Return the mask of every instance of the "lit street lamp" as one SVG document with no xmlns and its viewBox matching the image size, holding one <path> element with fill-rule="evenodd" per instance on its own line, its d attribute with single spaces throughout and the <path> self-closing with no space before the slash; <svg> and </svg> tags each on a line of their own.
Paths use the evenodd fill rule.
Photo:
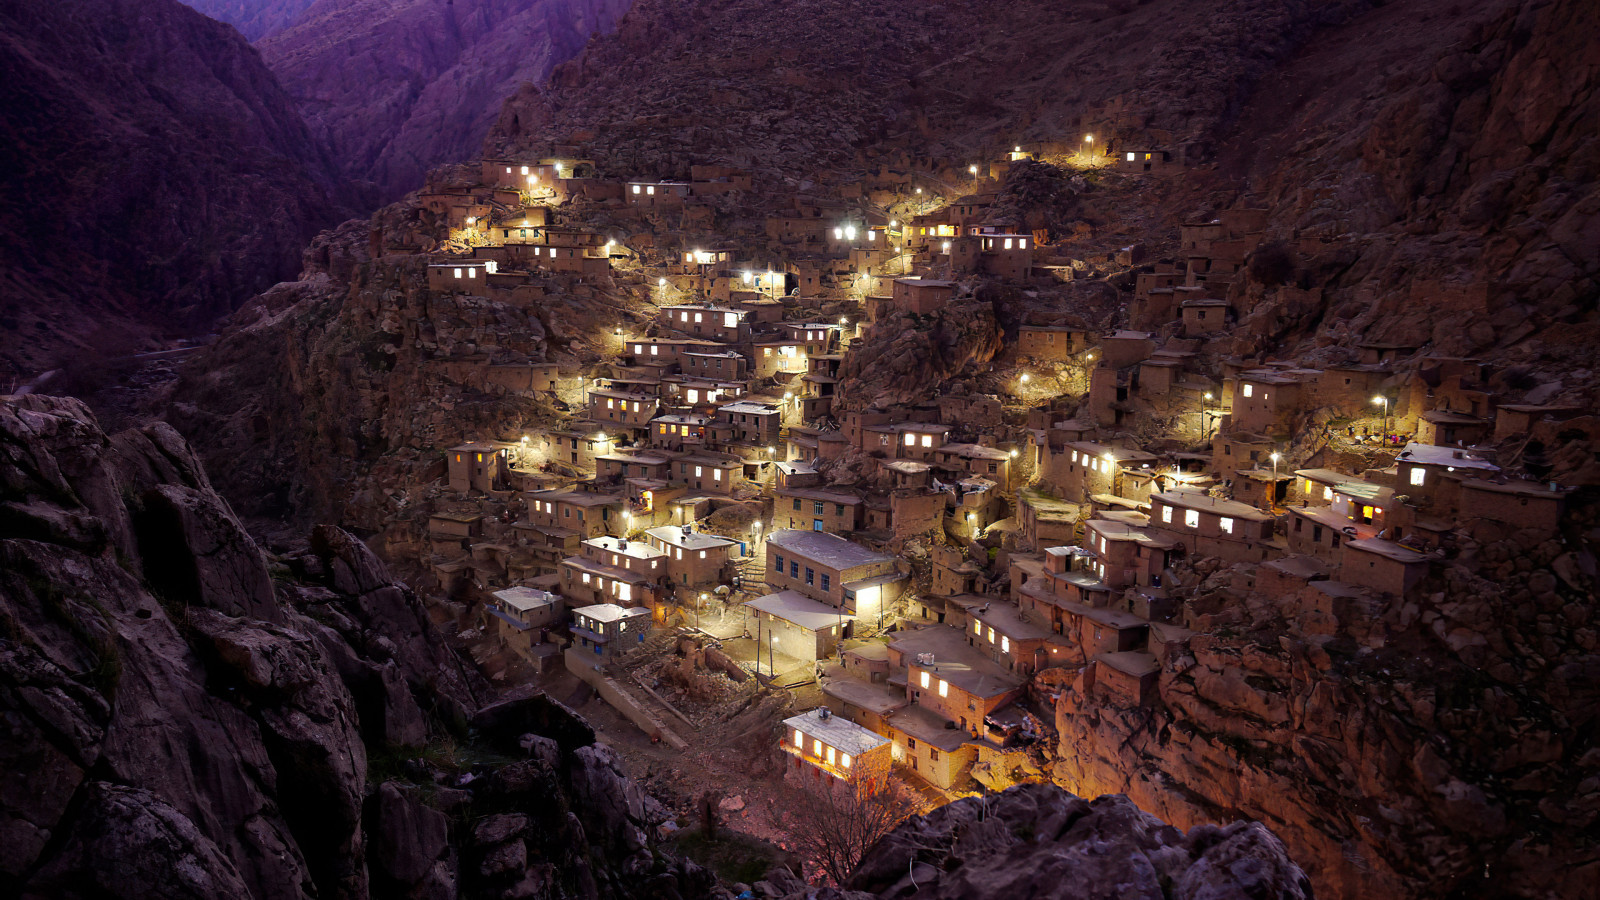
<svg viewBox="0 0 1600 900">
<path fill-rule="evenodd" d="M 1093 134 L 1086 134 L 1084 138 L 1085 146 L 1084 154 L 1087 159 L 1093 159 Z"/>
<path fill-rule="evenodd" d="M 1200 420 L 1201 428 L 1201 436 L 1203 441 L 1208 435 L 1208 430 L 1206 422 L 1206 403 L 1214 398 L 1212 392 L 1205 392 L 1202 397 L 1201 406 L 1201 416 Z"/>
<path fill-rule="evenodd" d="M 1275 508 L 1278 490 L 1278 463 L 1282 456 L 1277 452 L 1272 452 L 1269 457 L 1273 465 L 1273 479 L 1269 497 L 1269 508 Z"/>
<path fill-rule="evenodd" d="M 1382 404 L 1383 412 L 1382 429 L 1384 433 L 1383 439 L 1386 444 L 1388 441 L 1388 412 L 1389 402 L 1387 397 L 1383 395 L 1378 395 L 1373 398 L 1373 404 Z"/>
</svg>

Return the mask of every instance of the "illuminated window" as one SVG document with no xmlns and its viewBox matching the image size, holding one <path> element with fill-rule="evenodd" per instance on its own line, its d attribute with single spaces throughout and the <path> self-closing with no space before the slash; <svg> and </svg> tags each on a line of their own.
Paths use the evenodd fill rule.
<svg viewBox="0 0 1600 900">
<path fill-rule="evenodd" d="M 702 477 L 703 473 L 703 467 L 696 465 L 695 468 L 695 475 L 697 478 Z"/>
<path fill-rule="evenodd" d="M 588 573 L 584 573 L 582 576 L 582 582 L 587 585 L 591 583 L 591 575 Z"/>
<path fill-rule="evenodd" d="M 726 313 L 724 316 L 724 327 L 737 327 L 739 320 L 737 313 Z"/>
<path fill-rule="evenodd" d="M 1420 467 L 1413 467 L 1410 472 L 1410 484 L 1418 486 L 1425 484 L 1425 470 Z"/>
<path fill-rule="evenodd" d="M 1243 386 L 1243 396 L 1247 398 L 1253 396 L 1253 385 L 1247 384 Z"/>
<path fill-rule="evenodd" d="M 1135 161 L 1135 152 L 1128 152 L 1126 155 L 1126 161 Z"/>
<path fill-rule="evenodd" d="M 631 600 L 631 586 L 620 582 L 616 584 L 616 595 L 618 599 L 625 602 Z"/>
<path fill-rule="evenodd" d="M 1162 517 L 1162 522 L 1170 524 L 1172 521 L 1172 508 L 1169 506 L 1163 506 L 1161 511 Z"/>
<path fill-rule="evenodd" d="M 1003 249 L 1007 250 L 1012 249 L 1012 239 L 1008 238 L 1004 240 Z"/>
<path fill-rule="evenodd" d="M 841 758 L 842 767 L 847 769 L 851 767 L 852 763 L 852 757 L 848 754 L 843 754 Z"/>
<path fill-rule="evenodd" d="M 922 671 L 920 681 L 922 688 L 927 689 L 930 685 L 930 676 L 928 672 Z"/>
<path fill-rule="evenodd" d="M 526 175 L 530 174 L 530 170 L 528 166 L 521 166 L 521 174 Z"/>
<path fill-rule="evenodd" d="M 813 755 L 821 756 L 823 750 L 823 746 L 819 740 L 815 739 L 813 741 Z"/>
<path fill-rule="evenodd" d="M 659 346 L 652 345 L 650 349 L 650 354 L 653 356 L 659 355 Z"/>
<path fill-rule="evenodd" d="M 922 435 L 921 442 L 922 447 L 927 448 L 931 447 L 932 443 L 932 439 L 931 435 Z"/>
<path fill-rule="evenodd" d="M 988 639 L 991 643 L 996 639 L 995 630 L 991 627 L 989 627 L 987 637 L 988 635 Z"/>
<path fill-rule="evenodd" d="M 1009 652 L 1009 638 L 1002 635 L 1001 640 L 1001 648 L 1003 652 Z"/>
<path fill-rule="evenodd" d="M 457 279 L 463 277 L 463 270 L 457 267 L 454 271 L 454 277 Z"/>
<path fill-rule="evenodd" d="M 801 731 L 797 729 L 794 734 L 793 742 L 795 747 L 799 748 L 803 748 L 804 744 L 804 735 Z"/>
<path fill-rule="evenodd" d="M 632 194 L 639 194 L 641 190 L 640 185 L 632 185 Z"/>
<path fill-rule="evenodd" d="M 653 196 L 655 193 L 655 187 L 652 185 L 647 188 L 647 194 Z"/>
<path fill-rule="evenodd" d="M 981 635 L 982 631 L 982 623 L 978 621 L 973 621 L 973 629 L 975 634 Z"/>
<path fill-rule="evenodd" d="M 1323 496 L 1325 500 L 1331 501 L 1333 498 L 1333 491 L 1330 487 L 1325 486 L 1323 492 Z"/>
<path fill-rule="evenodd" d="M 904 442 L 906 446 L 915 446 L 915 435 L 908 433 L 904 437 Z"/>
<path fill-rule="evenodd" d="M 938 692 L 940 697 L 948 697 L 948 684 L 945 680 L 940 680 L 938 686 Z"/>
<path fill-rule="evenodd" d="M 703 322 L 703 314 L 698 312 L 694 313 L 694 322 L 698 324 L 699 323 Z"/>
<path fill-rule="evenodd" d="M 826 756 L 828 764 L 833 765 L 836 761 L 836 750 L 832 747 L 828 747 L 826 750 Z"/>
<path fill-rule="evenodd" d="M 1220 520 L 1220 528 L 1225 533 L 1232 534 L 1234 527 L 1234 519 L 1227 517 L 1222 517 Z"/>
<path fill-rule="evenodd" d="M 634 352 L 637 356 L 644 353 L 643 345 L 635 344 L 634 347 Z"/>
<path fill-rule="evenodd" d="M 1192 528 L 1198 526 L 1198 511 L 1190 509 L 1185 511 L 1184 518 L 1185 525 Z"/>
</svg>

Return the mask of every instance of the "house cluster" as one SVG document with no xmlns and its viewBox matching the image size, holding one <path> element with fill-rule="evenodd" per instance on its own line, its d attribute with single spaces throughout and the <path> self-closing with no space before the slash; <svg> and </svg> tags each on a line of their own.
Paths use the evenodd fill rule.
<svg viewBox="0 0 1600 900">
<path fill-rule="evenodd" d="M 733 166 L 693 166 L 686 179 L 602 177 L 595 163 L 578 153 L 539 160 L 484 160 L 478 184 L 424 192 L 421 205 L 452 237 L 427 267 L 429 289 L 531 303 L 611 277 L 649 297 L 652 312 L 614 329 L 604 362 L 582 370 L 486 357 L 436 362 L 454 378 L 557 399 L 567 412 L 509 442 L 474 441 L 442 448 L 449 496 L 429 519 L 430 566 L 444 590 L 481 598 L 483 624 L 541 666 L 565 651 L 602 664 L 670 620 L 692 622 L 712 594 L 741 617 L 746 652 L 737 662 L 762 679 L 803 671 L 819 679 L 827 705 L 784 721 L 783 748 L 794 776 L 833 783 L 894 762 L 943 790 L 962 786 L 974 766 L 999 760 L 1041 729 L 1028 698 L 1040 671 L 1070 669 L 1086 688 L 1130 708 L 1153 702 L 1162 668 L 1207 621 L 1186 607 L 1185 561 L 1205 557 L 1254 568 L 1253 585 L 1315 606 L 1330 595 L 1393 603 L 1418 589 L 1460 530 L 1555 529 L 1569 493 L 1561 485 L 1512 477 L 1496 465 L 1495 442 L 1578 411 L 1499 402 L 1484 368 L 1469 360 L 1421 357 L 1414 346 L 1365 345 L 1347 362 L 1309 367 L 1287 361 L 1219 359 L 1205 343 L 1250 310 L 1230 307 L 1228 286 L 1266 241 L 1266 211 L 1240 208 L 1179 229 L 1179 257 L 1142 264 L 1142 248 L 1123 248 L 1107 262 L 1137 269 L 1125 327 L 1102 332 L 1074 322 L 1021 323 L 1001 357 L 1010 389 L 889 405 L 840 396 L 846 363 L 877 322 L 933 316 L 989 281 L 1045 287 L 1083 270 L 1048 247 L 1048 235 L 1014 228 L 996 213 L 995 165 L 969 167 L 973 190 L 947 203 L 932 197 L 932 179 L 885 167 L 838 197 L 774 196 L 741 233 L 709 234 L 719 203 L 757 190 L 751 174 Z M 1166 150 L 1091 148 L 1110 167 L 1147 174 L 1175 165 Z M 1046 370 L 1080 372 L 1085 392 L 1068 396 L 1029 384 Z M 588 227 L 571 210 L 604 210 L 605 229 Z M 1131 425 L 1158 419 L 1172 424 L 1157 440 Z M 728 508 L 761 510 L 754 518 L 713 515 Z"/>
</svg>

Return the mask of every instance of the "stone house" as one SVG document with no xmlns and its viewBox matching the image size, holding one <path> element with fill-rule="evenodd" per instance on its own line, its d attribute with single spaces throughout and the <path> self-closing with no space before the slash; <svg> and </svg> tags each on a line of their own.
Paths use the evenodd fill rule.
<svg viewBox="0 0 1600 900">
<path fill-rule="evenodd" d="M 585 539 L 619 534 L 623 525 L 623 497 L 580 487 L 570 490 L 532 492 L 526 495 L 529 512 L 528 522 L 533 525 L 564 529 L 575 532 Z"/>
<path fill-rule="evenodd" d="M 1274 540 L 1274 517 L 1244 503 L 1216 498 L 1199 491 L 1174 490 L 1151 495 L 1150 528 L 1185 544 L 1191 554 L 1219 557 L 1228 563 L 1264 561 L 1268 557 L 1282 552 L 1283 546 Z"/>
<path fill-rule="evenodd" d="M 898 571 L 899 558 L 877 552 L 832 534 L 805 530 L 774 530 L 766 542 L 766 583 L 778 591 L 790 590 L 864 620 L 876 627 L 889 606 L 899 598 L 909 579 Z"/>
<path fill-rule="evenodd" d="M 821 707 L 783 720 L 784 738 L 780 746 L 792 762 L 785 766 L 785 778 L 810 788 L 830 789 L 841 783 L 854 783 L 863 777 L 876 779 L 885 777 L 889 771 L 892 753 L 889 740 L 860 725 L 835 715 L 828 707 Z"/>
<path fill-rule="evenodd" d="M 438 263 L 430 263 L 427 267 L 427 283 L 430 290 L 459 293 L 481 293 L 487 289 L 488 276 L 496 272 L 498 264 L 494 260 L 478 259 L 464 259 Z"/>
<path fill-rule="evenodd" d="M 945 307 L 954 296 L 956 286 L 954 282 L 909 277 L 894 279 L 892 291 L 892 305 L 897 311 L 921 315 L 929 315 Z"/>
<path fill-rule="evenodd" d="M 647 530 L 645 534 L 649 542 L 666 556 L 666 570 L 669 581 L 675 587 L 691 590 L 710 588 L 724 581 L 737 543 L 731 539 L 698 531 L 691 525 L 665 525 Z"/>
<path fill-rule="evenodd" d="M 571 630 L 574 638 L 575 648 L 598 657 L 614 655 L 643 642 L 649 628 L 651 611 L 643 607 L 626 608 L 612 603 L 601 603 L 573 610 Z"/>
<path fill-rule="evenodd" d="M 773 490 L 774 495 L 772 525 L 773 529 L 807 530 L 837 534 L 858 530 L 863 519 L 863 498 L 850 492 L 809 487 L 794 488 L 777 486 Z"/>
<path fill-rule="evenodd" d="M 561 592 L 575 604 L 613 603 L 654 607 L 660 599 L 660 584 L 667 575 L 666 554 L 648 543 L 620 538 L 601 537 L 583 540 L 580 555 L 563 560 L 559 569 Z"/>
</svg>

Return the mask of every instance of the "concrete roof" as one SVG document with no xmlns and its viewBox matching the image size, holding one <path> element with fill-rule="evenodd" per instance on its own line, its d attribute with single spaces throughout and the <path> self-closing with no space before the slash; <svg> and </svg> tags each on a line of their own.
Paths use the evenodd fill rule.
<svg viewBox="0 0 1600 900">
<path fill-rule="evenodd" d="M 1018 607 L 1011 603 L 997 602 L 988 605 L 987 612 L 982 607 L 969 611 L 973 617 L 984 624 L 993 626 L 997 632 L 1019 641 L 1043 639 L 1051 633 L 1049 629 L 1037 623 L 1026 621 Z"/>
<path fill-rule="evenodd" d="M 885 716 L 910 703 L 903 688 L 891 688 L 887 684 L 873 683 L 847 677 L 834 677 L 825 681 L 821 688 L 825 694 L 880 716 Z"/>
<path fill-rule="evenodd" d="M 947 681 L 965 692 L 982 697 L 990 697 L 1012 690 L 1025 682 L 967 644 L 962 630 L 946 625 L 929 625 L 891 643 L 890 647 L 907 655 L 908 668 L 925 668 L 934 676 Z M 932 666 L 922 667 L 915 662 L 916 654 L 933 653 Z"/>
<path fill-rule="evenodd" d="M 1158 672 L 1161 666 L 1152 654 L 1142 651 L 1121 651 L 1096 654 L 1095 660 L 1117 670 L 1136 677 Z"/>
<path fill-rule="evenodd" d="M 855 618 L 791 590 L 786 590 L 746 602 L 745 606 L 792 623 L 807 630 L 816 631 L 834 626 Z"/>
<path fill-rule="evenodd" d="M 1429 557 L 1394 542 L 1374 538 L 1350 540 L 1343 545 L 1347 548 L 1373 553 L 1404 564 L 1422 563 L 1428 561 Z"/>
<path fill-rule="evenodd" d="M 523 612 L 536 608 L 559 603 L 560 598 L 550 592 L 538 590 L 523 586 L 515 586 L 510 588 L 493 592 L 492 596 L 498 601 L 510 607 Z"/>
<path fill-rule="evenodd" d="M 769 544 L 793 553 L 797 553 L 813 561 L 837 570 L 842 570 L 870 564 L 897 560 L 892 556 L 882 554 L 850 541 L 825 532 L 786 529 L 773 532 L 768 539 Z"/>
<path fill-rule="evenodd" d="M 733 545 L 735 541 L 721 536 L 695 531 L 686 534 L 681 526 L 666 525 L 648 529 L 646 534 L 667 544 L 689 550 L 697 550 L 719 548 Z"/>
<path fill-rule="evenodd" d="M 1401 462 L 1458 468 L 1469 468 L 1497 472 L 1499 468 L 1488 461 L 1459 448 L 1423 444 L 1411 442 L 1397 455 L 1396 462 Z"/>
<path fill-rule="evenodd" d="M 666 554 L 642 541 L 608 537 L 598 537 L 582 541 L 583 545 L 593 547 L 603 552 L 621 554 L 632 558 L 647 559 L 657 558 Z"/>
<path fill-rule="evenodd" d="M 1174 507 L 1212 512 L 1224 516 L 1252 521 L 1267 521 L 1273 517 L 1243 502 L 1215 498 L 1198 491 L 1169 491 L 1152 495 L 1152 501 L 1159 500 Z"/>
<path fill-rule="evenodd" d="M 624 608 L 619 605 L 611 603 L 604 603 L 573 609 L 574 615 L 580 615 L 602 622 L 611 622 L 639 616 L 650 616 L 649 608 L 642 607 Z"/>
<path fill-rule="evenodd" d="M 888 744 L 888 739 L 842 717 L 829 713 L 824 717 L 825 708 L 820 708 L 786 719 L 783 723 L 789 732 L 785 739 L 792 739 L 793 732 L 799 731 L 808 738 L 819 739 L 826 745 L 853 756 L 859 756 Z"/>
<path fill-rule="evenodd" d="M 957 728 L 946 728 L 947 721 L 931 711 L 913 704 L 890 716 L 887 721 L 890 727 L 947 752 L 957 750 L 971 739 L 968 733 Z"/>
</svg>

